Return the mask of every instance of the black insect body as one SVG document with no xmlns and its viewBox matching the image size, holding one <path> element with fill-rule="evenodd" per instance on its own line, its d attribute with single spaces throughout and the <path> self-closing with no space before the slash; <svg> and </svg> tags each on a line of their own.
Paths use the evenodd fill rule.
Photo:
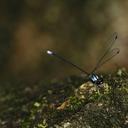
<svg viewBox="0 0 128 128">
<path fill-rule="evenodd" d="M 116 39 L 117 39 L 117 33 L 115 33 L 117 32 L 113 33 L 113 35 L 109 38 L 107 42 L 108 44 L 108 46 L 105 52 L 101 58 L 99 60 L 94 68 L 91 73 L 89 73 L 84 70 L 75 64 L 70 61 L 69 61 L 56 53 L 52 51 L 48 50 L 47 49 L 47 54 L 52 55 L 50 56 L 54 56 L 59 59 L 69 64 L 78 69 L 85 74 L 88 75 L 89 82 L 90 80 L 91 82 L 99 87 L 101 87 L 101 86 L 103 83 L 103 78 L 96 74 L 95 71 L 105 63 L 111 59 L 118 54 L 119 54 L 120 50 L 117 48 L 115 48 L 111 49 L 113 45 L 114 44 Z"/>
<path fill-rule="evenodd" d="M 103 78 L 99 76 L 96 74 L 93 73 L 89 75 L 89 80 L 93 83 L 97 85 L 99 85 L 103 84 Z"/>
</svg>

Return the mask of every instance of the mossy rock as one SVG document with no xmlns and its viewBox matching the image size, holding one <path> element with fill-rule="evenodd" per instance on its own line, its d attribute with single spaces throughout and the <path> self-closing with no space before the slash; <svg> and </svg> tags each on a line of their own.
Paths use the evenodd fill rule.
<svg viewBox="0 0 128 128">
<path fill-rule="evenodd" d="M 46 84 L 44 81 L 39 81 L 29 87 L 26 83 L 22 81 L 14 82 L 10 81 L 1 83 L 0 96 L 0 127 L 3 128 L 11 128 L 9 127 L 16 128 L 124 128 L 128 127 L 128 75 L 127 71 L 123 69 L 119 69 L 116 73 L 112 74 L 104 75 L 104 81 L 103 88 L 98 88 L 90 82 L 86 82 L 84 77 L 80 76 L 72 76 L 63 80 L 58 80 L 50 82 Z"/>
</svg>

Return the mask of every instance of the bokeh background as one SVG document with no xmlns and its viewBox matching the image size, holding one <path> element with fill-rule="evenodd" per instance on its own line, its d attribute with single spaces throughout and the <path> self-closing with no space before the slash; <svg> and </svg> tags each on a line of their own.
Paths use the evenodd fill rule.
<svg viewBox="0 0 128 128">
<path fill-rule="evenodd" d="M 41 79 L 46 80 L 57 78 L 65 77 L 76 74 L 77 75 L 81 73 L 72 67 L 54 58 L 47 55 L 46 52 L 47 49 L 53 50 L 68 59 L 77 64 L 86 71 L 91 71 L 95 65 L 98 59 L 103 53 L 106 47 L 106 41 L 114 32 L 118 32 L 118 39 L 114 46 L 119 48 L 121 52 L 114 58 L 99 69 L 98 71 L 103 72 L 111 72 L 115 71 L 118 67 L 128 67 L 128 62 L 127 58 L 128 54 L 128 0 L 97 0 L 93 1 L 87 0 L 1 0 L 0 3 L 0 78 L 5 80 L 6 79 L 14 78 L 27 80 L 29 81 L 33 81 Z"/>
</svg>

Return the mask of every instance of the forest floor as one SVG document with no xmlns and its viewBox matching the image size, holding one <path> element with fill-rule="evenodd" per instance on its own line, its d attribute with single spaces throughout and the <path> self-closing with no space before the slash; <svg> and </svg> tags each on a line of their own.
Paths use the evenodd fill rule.
<svg viewBox="0 0 128 128">
<path fill-rule="evenodd" d="M 38 81 L 31 85 L 22 81 L 18 81 L 12 80 L 0 83 L 0 128 L 128 128 L 128 72 L 124 69 L 119 69 L 118 71 L 112 74 L 103 74 L 104 82 L 103 87 L 98 87 L 90 82 L 89 82 L 82 76 L 72 76 L 63 80 L 53 80 L 46 83 L 43 81 Z"/>
</svg>

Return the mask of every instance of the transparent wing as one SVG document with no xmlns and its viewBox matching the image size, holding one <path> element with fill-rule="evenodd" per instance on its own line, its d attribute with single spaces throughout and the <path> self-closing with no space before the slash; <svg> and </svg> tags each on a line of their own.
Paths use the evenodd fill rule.
<svg viewBox="0 0 128 128">
<path fill-rule="evenodd" d="M 92 71 L 92 72 L 96 72 L 94 71 L 98 69 L 96 68 L 98 68 L 105 63 L 111 59 L 118 54 L 120 50 L 117 48 L 115 48 L 111 50 L 111 48 L 114 44 L 117 38 L 117 34 L 115 31 L 112 36 L 106 41 L 107 45 L 106 51 L 104 53 L 102 57 L 101 55 L 101 57 Z"/>
<path fill-rule="evenodd" d="M 98 66 L 97 64 L 96 70 L 97 69 L 107 62 L 108 61 L 112 59 L 112 58 L 118 54 L 119 54 L 120 50 L 117 48 L 115 48 L 111 50 L 104 58 L 101 63 L 100 62 Z"/>
</svg>

